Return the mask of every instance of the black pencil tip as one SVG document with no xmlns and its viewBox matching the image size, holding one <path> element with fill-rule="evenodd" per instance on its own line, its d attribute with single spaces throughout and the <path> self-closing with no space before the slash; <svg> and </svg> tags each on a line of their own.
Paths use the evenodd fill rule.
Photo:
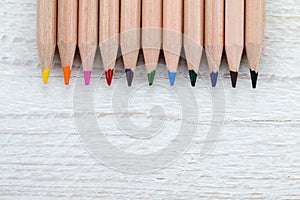
<svg viewBox="0 0 300 200">
<path fill-rule="evenodd" d="M 232 85 L 233 88 L 236 88 L 238 75 L 238 72 L 236 72 L 230 71 L 230 73 Z"/>
<path fill-rule="evenodd" d="M 253 89 L 256 89 L 257 85 L 258 76 L 258 72 L 251 70 L 250 70 L 252 85 Z"/>
</svg>

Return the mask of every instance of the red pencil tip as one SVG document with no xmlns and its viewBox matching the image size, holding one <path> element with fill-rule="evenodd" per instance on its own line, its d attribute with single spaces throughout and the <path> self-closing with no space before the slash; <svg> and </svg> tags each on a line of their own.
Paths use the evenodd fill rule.
<svg viewBox="0 0 300 200">
<path fill-rule="evenodd" d="M 114 69 L 109 69 L 109 70 L 105 72 L 107 83 L 108 87 L 109 86 L 111 85 L 114 72 Z"/>
<path fill-rule="evenodd" d="M 65 66 L 67 67 L 63 67 L 64 78 L 65 84 L 65 85 L 69 85 L 70 77 L 71 74 L 71 70 L 70 66 Z"/>
</svg>

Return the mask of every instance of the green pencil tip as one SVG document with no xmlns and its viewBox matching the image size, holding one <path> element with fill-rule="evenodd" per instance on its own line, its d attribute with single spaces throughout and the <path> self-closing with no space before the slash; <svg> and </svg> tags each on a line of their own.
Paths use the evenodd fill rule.
<svg viewBox="0 0 300 200">
<path fill-rule="evenodd" d="M 156 72 L 156 70 L 155 70 L 150 73 L 148 73 L 148 78 L 149 86 L 152 86 L 153 85 Z"/>
<path fill-rule="evenodd" d="M 192 87 L 195 87 L 196 85 L 197 77 L 197 73 L 193 70 L 189 70 L 190 80 Z"/>
</svg>

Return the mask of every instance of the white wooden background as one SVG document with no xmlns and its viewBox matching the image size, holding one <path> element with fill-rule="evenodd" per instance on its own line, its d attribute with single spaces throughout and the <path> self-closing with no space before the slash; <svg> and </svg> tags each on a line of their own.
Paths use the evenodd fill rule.
<svg viewBox="0 0 300 200">
<path fill-rule="evenodd" d="M 199 158 L 203 141 L 209 125 L 212 106 L 210 96 L 203 80 L 199 78 L 198 85 L 194 90 L 200 107 L 199 119 L 199 130 L 193 144 L 182 156 L 167 167 L 148 174 L 142 173 L 132 174 L 112 169 L 98 162 L 86 149 L 80 139 L 73 116 L 73 95 L 75 80 L 79 67 L 75 67 L 70 88 L 63 86 L 63 79 L 57 54 L 48 87 L 43 86 L 40 75 L 35 36 L 36 28 L 36 0 L 0 0 L 0 188 L 0 199 L 167 199 L 300 199 L 300 51 L 300 0 L 266 0 L 266 46 L 262 62 L 258 90 L 251 90 L 246 58 L 243 60 L 237 90 L 231 89 L 229 76 L 225 59 L 223 63 L 221 75 L 224 86 L 226 111 L 223 131 L 214 149 L 204 158 Z M 177 124 L 178 106 L 168 108 L 164 103 L 172 100 L 172 96 L 168 95 L 158 86 L 154 86 L 155 95 L 148 95 L 148 100 L 142 101 L 137 100 L 136 105 L 131 105 L 130 117 L 142 124 L 147 123 L 150 101 L 160 102 L 167 111 L 165 117 Z M 121 134 L 109 135 L 110 141 L 120 148 L 130 152 L 137 151 L 153 151 L 171 139 L 167 138 L 157 143 L 138 142 Z M 102 122 L 109 121 L 114 113 L 108 107 L 113 88 L 106 88 L 104 77 L 101 76 L 95 99 L 98 119 Z M 188 81 L 186 68 L 181 67 L 176 87 L 186 89 Z M 144 69 L 140 66 L 134 83 L 136 88 L 146 82 Z M 98 53 L 95 65 L 96 69 L 92 82 L 96 82 L 102 72 L 100 65 L 100 57 Z M 167 86 L 166 70 L 162 68 L 156 78 Z M 204 58 L 201 68 L 201 76 L 208 77 L 207 64 Z M 114 84 L 124 80 L 119 66 L 114 80 Z M 112 124 L 101 124 L 112 133 L 119 133 Z M 165 132 L 172 132 L 177 126 L 165 127 Z M 77 54 L 75 65 L 79 66 L 80 62 Z M 198 123 L 191 118 L 189 123 Z"/>
</svg>

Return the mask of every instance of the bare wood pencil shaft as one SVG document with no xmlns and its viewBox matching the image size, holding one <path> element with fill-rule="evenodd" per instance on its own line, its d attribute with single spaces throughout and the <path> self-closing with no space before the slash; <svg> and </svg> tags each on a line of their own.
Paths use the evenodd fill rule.
<svg viewBox="0 0 300 200">
<path fill-rule="evenodd" d="M 145 61 L 147 73 L 151 73 L 154 69 L 155 70 L 158 62 L 160 51 L 160 50 L 162 43 L 162 0 L 143 0 L 142 7 L 142 15 L 143 13 L 142 20 L 142 44 Z"/>
<path fill-rule="evenodd" d="M 121 18 L 120 33 L 121 31 L 120 40 L 120 44 L 122 51 L 125 68 L 126 69 L 130 69 L 134 71 L 135 70 L 138 56 L 140 47 L 140 39 L 141 7 L 141 1 L 139 0 L 122 0 L 121 3 Z"/>
<path fill-rule="evenodd" d="M 98 0 L 79 0 L 79 13 L 78 36 L 78 44 L 81 56 L 81 58 L 84 71 L 85 70 L 91 71 L 93 66 L 96 51 L 98 44 Z"/>
<path fill-rule="evenodd" d="M 106 71 L 110 69 L 114 69 L 115 65 L 115 61 L 117 56 L 119 44 L 119 19 L 120 13 L 119 15 L 120 7 L 120 1 L 118 0 L 100 0 L 99 31 L 99 38 L 100 52 L 102 57 L 104 68 Z"/>
<path fill-rule="evenodd" d="M 190 70 L 194 70 L 197 74 L 198 72 L 200 63 L 203 49 L 204 39 L 204 0 L 184 0 L 184 45 L 187 62 L 188 68 Z"/>
<path fill-rule="evenodd" d="M 250 69 L 253 71 L 258 72 L 259 70 L 259 66 L 261 59 L 263 51 L 264 46 L 264 42 L 265 20 L 264 16 L 265 10 L 265 0 L 246 0 L 246 31 L 245 35 L 246 39 L 246 45 L 245 43 L 247 55 L 249 61 Z"/>
<path fill-rule="evenodd" d="M 78 7 L 78 0 L 58 0 L 58 46 L 60 54 L 62 65 L 64 67 L 68 66 L 72 68 L 73 61 L 77 43 L 77 39 Z"/>
<path fill-rule="evenodd" d="M 56 46 L 56 39 L 57 17 L 57 0 L 38 0 L 37 3 L 38 12 L 37 16 L 37 42 L 39 54 L 41 65 L 42 70 L 46 70 L 50 68 L 51 68 Z"/>
<path fill-rule="evenodd" d="M 206 0 L 205 3 L 205 45 L 207 56 L 209 67 L 211 72 L 216 73 L 219 71 L 224 45 L 224 0 Z"/>
<path fill-rule="evenodd" d="M 238 72 L 244 47 L 244 0 L 225 0 L 225 35 L 225 46 L 228 63 L 230 71 L 234 72 Z"/>
<path fill-rule="evenodd" d="M 163 3 L 163 29 L 164 27 L 163 34 L 163 46 L 165 57 L 166 63 L 169 71 L 172 72 L 176 72 L 178 67 L 178 63 L 180 58 L 180 54 L 182 46 L 182 40 L 183 18 L 183 1 L 181 0 L 164 0 Z"/>
</svg>

